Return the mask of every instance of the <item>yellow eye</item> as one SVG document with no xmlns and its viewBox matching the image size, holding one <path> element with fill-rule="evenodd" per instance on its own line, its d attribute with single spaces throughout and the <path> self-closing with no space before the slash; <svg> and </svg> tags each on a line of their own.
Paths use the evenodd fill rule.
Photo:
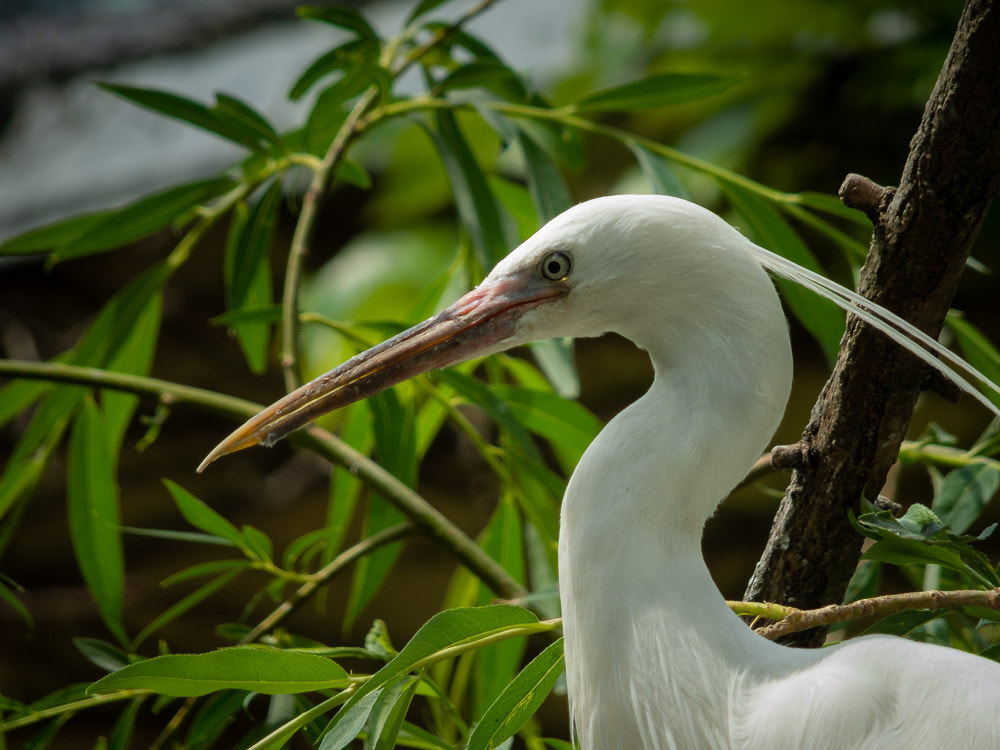
<svg viewBox="0 0 1000 750">
<path fill-rule="evenodd" d="M 548 253 L 542 260 L 540 266 L 541 273 L 544 278 L 551 281 L 561 281 L 566 279 L 570 274 L 572 267 L 571 259 L 566 253 L 559 251 Z"/>
</svg>

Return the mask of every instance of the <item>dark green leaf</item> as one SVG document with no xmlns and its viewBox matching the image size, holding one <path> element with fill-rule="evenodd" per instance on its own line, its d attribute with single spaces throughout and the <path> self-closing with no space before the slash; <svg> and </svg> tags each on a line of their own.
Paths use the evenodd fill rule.
<svg viewBox="0 0 1000 750">
<path fill-rule="evenodd" d="M 674 196 L 689 199 L 688 192 L 669 168 L 664 158 L 635 142 L 629 142 L 629 147 L 632 151 L 640 168 L 650 182 L 654 193 L 664 195 Z"/>
<path fill-rule="evenodd" d="M 179 223 L 189 219 L 197 207 L 204 204 L 232 188 L 234 183 L 226 178 L 216 178 L 181 185 L 141 199 L 118 210 L 102 214 L 101 220 L 96 222 L 79 235 L 55 247 L 54 260 L 59 261 L 80 257 L 124 246 L 151 234 L 173 223 Z"/>
<path fill-rule="evenodd" d="M 347 157 L 342 157 L 338 163 L 335 172 L 337 178 L 351 184 L 366 190 L 372 186 L 372 180 L 371 176 L 365 168 L 359 163 Z"/>
<path fill-rule="evenodd" d="M 467 750 L 486 750 L 497 747 L 521 728 L 535 712 L 549 693 L 564 669 L 563 644 L 560 639 L 551 644 L 526 666 L 498 697 L 482 717 L 469 739 Z"/>
<path fill-rule="evenodd" d="M 116 212 L 110 211 L 95 212 L 71 217 L 58 222 L 27 231 L 6 240 L 0 244 L 0 255 L 14 255 L 31 253 L 46 252 L 54 248 L 68 245 L 100 223 L 108 216 Z"/>
<path fill-rule="evenodd" d="M 459 216 L 463 226 L 471 239 L 482 268 L 490 268 L 506 255 L 508 249 L 501 216 L 501 210 L 489 187 L 486 177 L 461 131 L 453 113 L 439 110 L 435 115 L 437 131 L 429 131 L 440 154 L 451 184 Z"/>
<path fill-rule="evenodd" d="M 132 738 L 137 717 L 144 698 L 140 697 L 129 702 L 116 721 L 109 736 L 108 743 L 108 750 L 128 750 L 132 745 Z"/>
<path fill-rule="evenodd" d="M 871 221 L 862 211 L 847 207 L 839 198 L 827 194 L 807 191 L 796 195 L 799 204 L 813 209 L 838 216 L 866 228 L 871 228 Z"/>
<path fill-rule="evenodd" d="M 234 129 L 243 129 L 248 139 L 255 139 L 261 148 L 272 147 L 280 151 L 286 151 L 287 147 L 281 136 L 267 118 L 243 100 L 225 93 L 216 93 L 216 104 L 212 111 L 221 120 L 225 122 Z"/>
<path fill-rule="evenodd" d="M 124 576 L 124 553 L 121 535 L 118 490 L 114 474 L 114 460 L 108 451 L 108 435 L 104 418 L 94 401 L 88 397 L 74 422 L 69 445 L 67 506 L 72 543 L 78 567 L 89 590 L 93 596 L 108 628 L 121 643 L 128 641 L 123 622 Z"/>
<path fill-rule="evenodd" d="M 74 646 L 90 661 L 95 665 L 109 672 L 113 672 L 130 663 L 129 655 L 121 649 L 107 642 L 95 638 L 77 637 L 72 639 Z"/>
<path fill-rule="evenodd" d="M 474 88 L 482 88 L 493 92 L 508 101 L 523 101 L 527 95 L 526 88 L 518 75 L 498 59 L 480 59 L 458 66 L 435 86 L 438 92 Z"/>
<path fill-rule="evenodd" d="M 342 711 L 342 717 L 333 728 L 326 732 L 318 750 L 341 750 L 349 745 L 364 727 L 373 708 L 381 693 L 381 688 L 370 693 L 351 706 L 349 710 Z"/>
<path fill-rule="evenodd" d="M 273 545 L 269 537 L 261 531 L 249 525 L 244 525 L 241 530 L 241 536 L 243 541 L 242 545 L 254 559 L 264 562 L 270 562 L 273 554 Z"/>
<path fill-rule="evenodd" d="M 418 18 L 430 12 L 450 0 L 421 0 L 412 11 L 408 17 L 404 26 L 408 26 Z"/>
<path fill-rule="evenodd" d="M 334 138 L 345 121 L 348 113 L 347 103 L 364 92 L 369 83 L 362 67 L 354 65 L 345 69 L 342 77 L 321 92 L 311 110 L 303 132 L 304 148 L 311 153 L 318 155 L 325 154 Z"/>
<path fill-rule="evenodd" d="M 545 150 L 541 148 L 531 136 L 523 130 L 519 130 L 518 140 L 524 159 L 528 185 L 540 222 L 547 222 L 570 207 L 573 201 L 568 187 L 559 169 Z"/>
<path fill-rule="evenodd" d="M 246 700 L 246 693 L 241 690 L 225 690 L 208 698 L 199 710 L 191 722 L 187 732 L 184 744 L 185 750 L 201 750 L 210 747 L 215 744 L 226 727 L 234 721 L 234 715 L 243 708 Z"/>
<path fill-rule="evenodd" d="M 420 681 L 417 676 L 401 682 L 389 689 L 383 690 L 369 718 L 369 738 L 365 745 L 377 750 L 393 750 L 405 717 Z"/>
<path fill-rule="evenodd" d="M 322 55 L 311 63 L 295 82 L 290 90 L 289 99 L 298 100 L 311 89 L 313 85 L 324 77 L 343 68 L 368 61 L 378 53 L 378 45 L 369 40 L 363 39 L 353 39 Z"/>
<path fill-rule="evenodd" d="M 752 238 L 764 247 L 812 271 L 822 274 L 822 269 L 796 232 L 776 210 L 753 193 L 742 186 L 727 182 L 721 185 L 730 201 L 747 222 Z M 820 344 L 829 361 L 834 362 L 845 327 L 844 313 L 833 303 L 791 282 L 777 280 L 785 299 L 795 315 Z"/>
<path fill-rule="evenodd" d="M 973 325 L 956 314 L 950 312 L 946 319 L 946 323 L 957 339 L 968 362 L 995 383 L 1000 383 L 1000 353 L 992 343 Z M 983 389 L 984 394 L 996 405 L 1000 407 L 1000 396 L 991 389 Z"/>
<path fill-rule="evenodd" d="M 25 621 L 29 629 L 33 629 L 34 625 L 34 621 L 28 609 L 17 597 L 16 593 L 2 581 L 0 581 L 0 599 L 7 602 Z"/>
<path fill-rule="evenodd" d="M 296 11 L 300 17 L 333 25 L 346 30 L 355 32 L 362 37 L 373 39 L 379 39 L 377 32 L 359 12 L 347 6 L 340 5 L 340 6 L 331 7 L 299 6 Z"/>
<path fill-rule="evenodd" d="M 983 510 L 1000 488 L 1000 471 L 992 464 L 978 463 L 957 468 L 950 472 L 941 484 L 934 498 L 932 509 L 955 533 L 962 534 L 978 519 Z"/>
<path fill-rule="evenodd" d="M 579 112 L 639 110 L 683 103 L 707 97 L 723 91 L 743 80 L 744 76 L 729 74 L 725 75 L 704 73 L 657 73 L 645 78 L 592 93 L 572 105 L 574 110 Z"/>
<path fill-rule="evenodd" d="M 204 104 L 180 95 L 161 90 L 106 83 L 100 83 L 100 87 L 140 106 L 181 121 L 212 133 L 237 144 L 253 150 L 259 150 L 261 146 L 257 133 L 238 120 L 228 116 L 221 116 Z"/>
<path fill-rule="evenodd" d="M 252 566 L 252 561 L 241 559 L 227 559 L 206 562 L 193 565 L 169 576 L 160 583 L 165 588 L 187 580 L 195 578 L 233 570 L 246 570 Z M 218 539 L 216 536 L 211 539 Z"/>
<path fill-rule="evenodd" d="M 322 657 L 267 648 L 247 647 L 232 647 L 201 654 L 175 654 L 157 657 L 132 664 L 95 682 L 86 691 L 92 695 L 106 694 L 120 690 L 143 689 L 174 697 L 195 697 L 221 690 L 247 690 L 270 695 L 285 694 L 345 686 L 347 673 L 334 662 Z"/>
<path fill-rule="evenodd" d="M 862 634 L 889 634 L 899 636 L 906 636 L 914 630 L 952 610 L 910 610 L 890 614 L 865 630 Z"/>
<path fill-rule="evenodd" d="M 179 485 L 165 478 L 163 482 L 173 498 L 178 509 L 186 520 L 193 526 L 207 533 L 228 541 L 235 546 L 243 548 L 243 538 L 238 529 L 214 510 Z"/>
</svg>

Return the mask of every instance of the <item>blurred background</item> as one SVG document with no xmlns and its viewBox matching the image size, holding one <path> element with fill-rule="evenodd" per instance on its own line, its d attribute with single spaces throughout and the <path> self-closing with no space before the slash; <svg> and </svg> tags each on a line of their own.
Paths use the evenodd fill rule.
<svg viewBox="0 0 1000 750">
<path fill-rule="evenodd" d="M 962 10 L 958 0 L 761 0 L 757 2 L 634 0 L 501 0 L 470 27 L 557 103 L 661 69 L 745 72 L 745 82 L 704 102 L 616 118 L 625 128 L 725 166 L 779 190 L 836 192 L 847 171 L 859 172 L 882 184 L 895 184 Z M 335 29 L 296 20 L 292 0 L 4 0 L 0 5 L 0 238 L 79 212 L 118 205 L 171 184 L 216 174 L 239 158 L 238 150 L 215 137 L 129 105 L 93 86 L 99 80 L 170 89 L 204 101 L 217 89 L 237 94 L 268 114 L 280 128 L 295 125 L 310 102 L 290 103 L 285 94 L 305 65 L 330 46 Z M 404 319 L 407 301 L 452 261 L 458 239 L 450 187 L 437 155 L 419 129 L 396 122 L 351 153 L 375 176 L 372 190 L 340 186 L 325 204 L 308 270 L 303 307 L 339 318 Z M 232 456 L 198 477 L 193 468 L 233 423 L 177 407 L 152 447 L 134 450 L 142 425 L 129 432 L 119 471 L 125 525 L 166 529 L 185 527 L 160 480 L 162 475 L 178 481 L 234 522 L 263 528 L 280 545 L 322 524 L 327 496 L 325 464 L 286 445 Z M 36 620 L 32 632 L 13 610 L 0 602 L 0 693 L 28 702 L 68 683 L 101 676 L 69 642 L 73 636 L 107 637 L 103 624 L 75 570 L 65 517 L 65 465 L 58 458 L 49 469 L 17 537 L 0 562 L 1 571 L 26 589 L 22 599 Z M 168 231 L 125 250 L 47 268 L 39 258 L 0 258 L 0 357 L 46 360 L 71 347 L 92 315 L 121 285 L 167 253 L 177 236 Z M 225 310 L 218 282 L 225 232 L 212 234 L 169 286 L 153 376 L 269 403 L 284 392 L 280 372 L 273 364 L 263 376 L 248 375 L 235 340 L 207 321 Z M 739 598 L 763 546 L 784 478 L 781 474 L 731 497 L 707 528 L 704 546 L 713 574 L 727 598 Z M 397 645 L 438 609 L 453 563 L 427 542 L 409 541 L 401 565 L 344 641 L 358 642 L 375 616 L 389 621 Z M 420 491 L 471 535 L 480 531 L 496 501 L 491 473 L 457 434 L 444 433 L 421 466 Z M 583 403 L 605 421 L 644 390 L 652 374 L 645 356 L 624 340 L 606 337 L 577 344 Z M 127 623 L 136 631 L 181 595 L 158 585 L 164 577 L 215 552 L 193 546 L 183 560 L 178 545 L 127 536 Z M 627 150 L 587 140 L 586 162 L 566 175 L 575 199 L 650 189 Z M 796 440 L 829 368 L 820 348 L 795 325 L 796 388 L 776 443 Z M 235 621 L 254 589 L 233 586 L 166 630 L 174 650 L 204 651 L 219 641 L 198 624 Z M 930 419 L 967 441 L 984 429 L 987 417 L 967 400 L 955 406 L 925 395 L 918 408 L 914 437 Z M 989 273 L 969 272 L 954 305 L 997 341 L 997 287 Z M 339 641 L 347 578 L 334 583 L 324 611 L 304 607 L 288 624 L 294 631 L 333 643 Z M 384 33 L 394 33 L 413 6 L 411 0 L 355 3 Z M 308 369 L 315 375 L 348 353 L 329 336 L 308 339 Z M 993 210 L 972 253 L 985 267 L 997 267 L 1000 222 Z M 897 500 L 927 502 L 931 485 L 919 470 L 893 475 Z M 812 249 L 833 277 L 853 287 L 851 270 L 836 251 L 805 232 Z M 713 185 L 694 179 L 687 184 L 695 200 L 719 211 L 725 208 Z M 285 256 L 295 216 L 286 206 L 273 248 L 276 263 Z M 0 461 L 6 458 L 24 424 L 16 422 L 0 431 Z M 88 720 L 106 728 L 109 716 L 94 711 L 71 722 L 85 735 Z M 565 716 L 555 707 L 551 719 L 556 735 Z M 50 747 L 76 747 L 67 733 Z M 485 154 L 502 172 L 504 156 Z"/>
</svg>

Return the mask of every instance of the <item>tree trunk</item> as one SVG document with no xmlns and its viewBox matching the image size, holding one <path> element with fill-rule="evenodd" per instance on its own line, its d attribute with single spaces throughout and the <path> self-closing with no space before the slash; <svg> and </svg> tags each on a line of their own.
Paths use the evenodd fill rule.
<svg viewBox="0 0 1000 750">
<path fill-rule="evenodd" d="M 897 189 L 883 189 L 856 175 L 849 175 L 840 192 L 845 204 L 865 211 L 873 219 L 874 231 L 867 260 L 861 272 L 859 292 L 905 318 L 932 336 L 939 332 L 982 221 L 1000 183 L 1000 86 L 996 53 L 1000 48 L 1000 13 L 994 0 L 970 0 L 966 5 L 944 66 L 925 108 Z M 862 494 L 874 500 L 899 452 L 919 390 L 935 383 L 927 366 L 851 315 L 837 362 L 798 445 L 781 453 L 785 464 L 796 468 L 776 516 L 768 544 L 748 587 L 745 598 L 811 608 L 841 601 L 860 556 L 861 538 L 849 524 L 846 510 L 856 506 Z M 790 637 L 794 645 L 819 645 L 826 632 L 816 628 Z"/>
</svg>

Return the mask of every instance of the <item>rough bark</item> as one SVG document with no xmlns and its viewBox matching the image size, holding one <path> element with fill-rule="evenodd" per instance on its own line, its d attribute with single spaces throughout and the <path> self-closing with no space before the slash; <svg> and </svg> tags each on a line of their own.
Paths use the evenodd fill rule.
<svg viewBox="0 0 1000 750">
<path fill-rule="evenodd" d="M 900 315 L 931 335 L 939 333 L 979 227 L 1000 183 L 1000 71 L 995 54 L 1000 47 L 1000 11 L 995 0 L 970 0 L 966 6 L 944 66 L 925 108 L 897 189 L 884 189 L 856 175 L 849 175 L 840 192 L 845 204 L 864 210 L 875 222 L 868 259 L 860 276 L 859 292 Z M 897 454 L 921 387 L 949 390 L 934 379 L 927 367 L 877 332 L 851 316 L 836 365 L 815 406 L 799 444 L 783 453 L 785 464 L 796 468 L 772 527 L 769 542 L 746 591 L 746 599 L 813 608 L 841 601 L 860 554 L 861 538 L 850 526 L 846 512 L 863 494 L 875 499 Z M 794 635 L 788 642 L 798 645 L 818 645 L 826 635 L 824 629 Z"/>
</svg>

